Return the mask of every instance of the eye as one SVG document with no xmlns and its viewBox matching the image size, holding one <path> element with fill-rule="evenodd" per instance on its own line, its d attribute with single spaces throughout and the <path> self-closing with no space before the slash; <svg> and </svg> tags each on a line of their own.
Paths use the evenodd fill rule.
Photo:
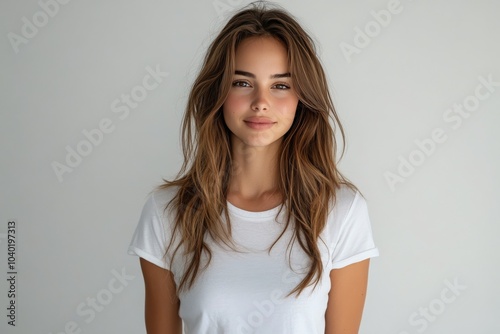
<svg viewBox="0 0 500 334">
<path fill-rule="evenodd" d="M 282 83 L 279 83 L 272 86 L 279 90 L 285 90 L 290 89 L 290 86 L 286 84 Z"/>
<path fill-rule="evenodd" d="M 239 80 L 238 81 L 234 81 L 232 84 L 233 87 L 250 87 L 250 84 L 248 82 Z"/>
</svg>

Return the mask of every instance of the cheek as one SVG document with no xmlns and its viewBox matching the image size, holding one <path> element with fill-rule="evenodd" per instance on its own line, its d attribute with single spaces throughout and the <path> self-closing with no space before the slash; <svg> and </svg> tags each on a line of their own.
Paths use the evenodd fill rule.
<svg viewBox="0 0 500 334">
<path fill-rule="evenodd" d="M 295 116 L 296 110 L 298 103 L 298 99 L 293 99 L 293 98 L 285 101 L 281 101 L 283 102 L 280 107 L 280 112 L 282 117 L 290 120 L 292 122 Z"/>
<path fill-rule="evenodd" d="M 230 113 L 232 114 L 240 112 L 245 110 L 248 103 L 244 97 L 233 94 L 229 94 L 224 104 L 224 109 L 225 113 Z"/>
</svg>

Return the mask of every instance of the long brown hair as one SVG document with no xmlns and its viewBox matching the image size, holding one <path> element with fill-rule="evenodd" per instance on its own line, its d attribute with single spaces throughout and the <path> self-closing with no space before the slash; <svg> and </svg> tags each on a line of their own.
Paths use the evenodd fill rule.
<svg viewBox="0 0 500 334">
<path fill-rule="evenodd" d="M 235 50 L 243 39 L 256 36 L 271 36 L 282 42 L 286 46 L 292 82 L 299 99 L 293 124 L 283 138 L 277 163 L 280 173 L 278 188 L 284 199 L 279 211 L 286 207 L 286 222 L 284 230 L 271 246 L 269 252 L 293 220 L 294 228 L 293 243 L 296 239 L 310 260 L 310 269 L 304 278 L 287 296 L 297 291 L 297 296 L 308 286 L 319 282 L 324 269 L 317 243 L 320 234 L 325 226 L 331 200 L 335 204 L 336 190 L 342 183 L 357 191 L 355 186 L 337 170 L 335 130 L 338 126 L 342 139 L 342 158 L 345 148 L 345 135 L 333 105 L 324 72 L 312 39 L 289 13 L 281 8 L 258 1 L 244 8 L 231 17 L 225 26 L 208 48 L 199 74 L 194 82 L 188 100 L 182 124 L 182 148 L 184 159 L 183 165 L 173 181 L 165 180 L 157 189 L 177 187 L 176 194 L 166 206 L 165 210 L 172 204 L 175 211 L 174 233 L 179 232 L 180 241 L 172 256 L 184 245 L 184 255 L 190 255 L 178 289 L 191 288 L 199 272 L 203 251 L 208 255 L 208 260 L 202 270 L 209 265 L 212 255 L 211 251 L 204 239 L 207 232 L 214 240 L 234 248 L 226 199 L 227 190 L 231 175 L 239 171 L 232 162 L 230 132 L 222 115 L 222 107 L 228 94 L 235 69 Z M 172 245 L 173 237 L 165 252 L 167 253 Z M 222 213 L 226 219 L 223 224 Z"/>
</svg>

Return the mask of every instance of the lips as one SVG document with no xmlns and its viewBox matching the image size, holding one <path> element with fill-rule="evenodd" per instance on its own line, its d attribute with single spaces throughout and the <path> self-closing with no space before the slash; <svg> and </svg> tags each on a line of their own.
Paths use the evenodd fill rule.
<svg viewBox="0 0 500 334">
<path fill-rule="evenodd" d="M 271 124 L 275 123 L 275 122 L 268 118 L 264 117 L 251 117 L 244 120 L 244 121 L 249 123 L 260 124 Z"/>
<path fill-rule="evenodd" d="M 244 121 L 247 127 L 254 130 L 266 130 L 271 128 L 277 123 L 266 117 L 251 117 L 244 120 Z"/>
</svg>

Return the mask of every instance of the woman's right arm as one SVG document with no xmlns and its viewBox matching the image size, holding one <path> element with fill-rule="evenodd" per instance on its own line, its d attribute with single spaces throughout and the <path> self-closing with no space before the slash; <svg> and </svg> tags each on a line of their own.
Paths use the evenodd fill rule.
<svg viewBox="0 0 500 334">
<path fill-rule="evenodd" d="M 140 262 L 145 284 L 145 319 L 146 329 L 148 334 L 182 334 L 182 321 L 179 315 L 179 311 L 180 301 L 176 295 L 175 281 L 171 272 L 156 265 L 140 257 Z"/>
</svg>

